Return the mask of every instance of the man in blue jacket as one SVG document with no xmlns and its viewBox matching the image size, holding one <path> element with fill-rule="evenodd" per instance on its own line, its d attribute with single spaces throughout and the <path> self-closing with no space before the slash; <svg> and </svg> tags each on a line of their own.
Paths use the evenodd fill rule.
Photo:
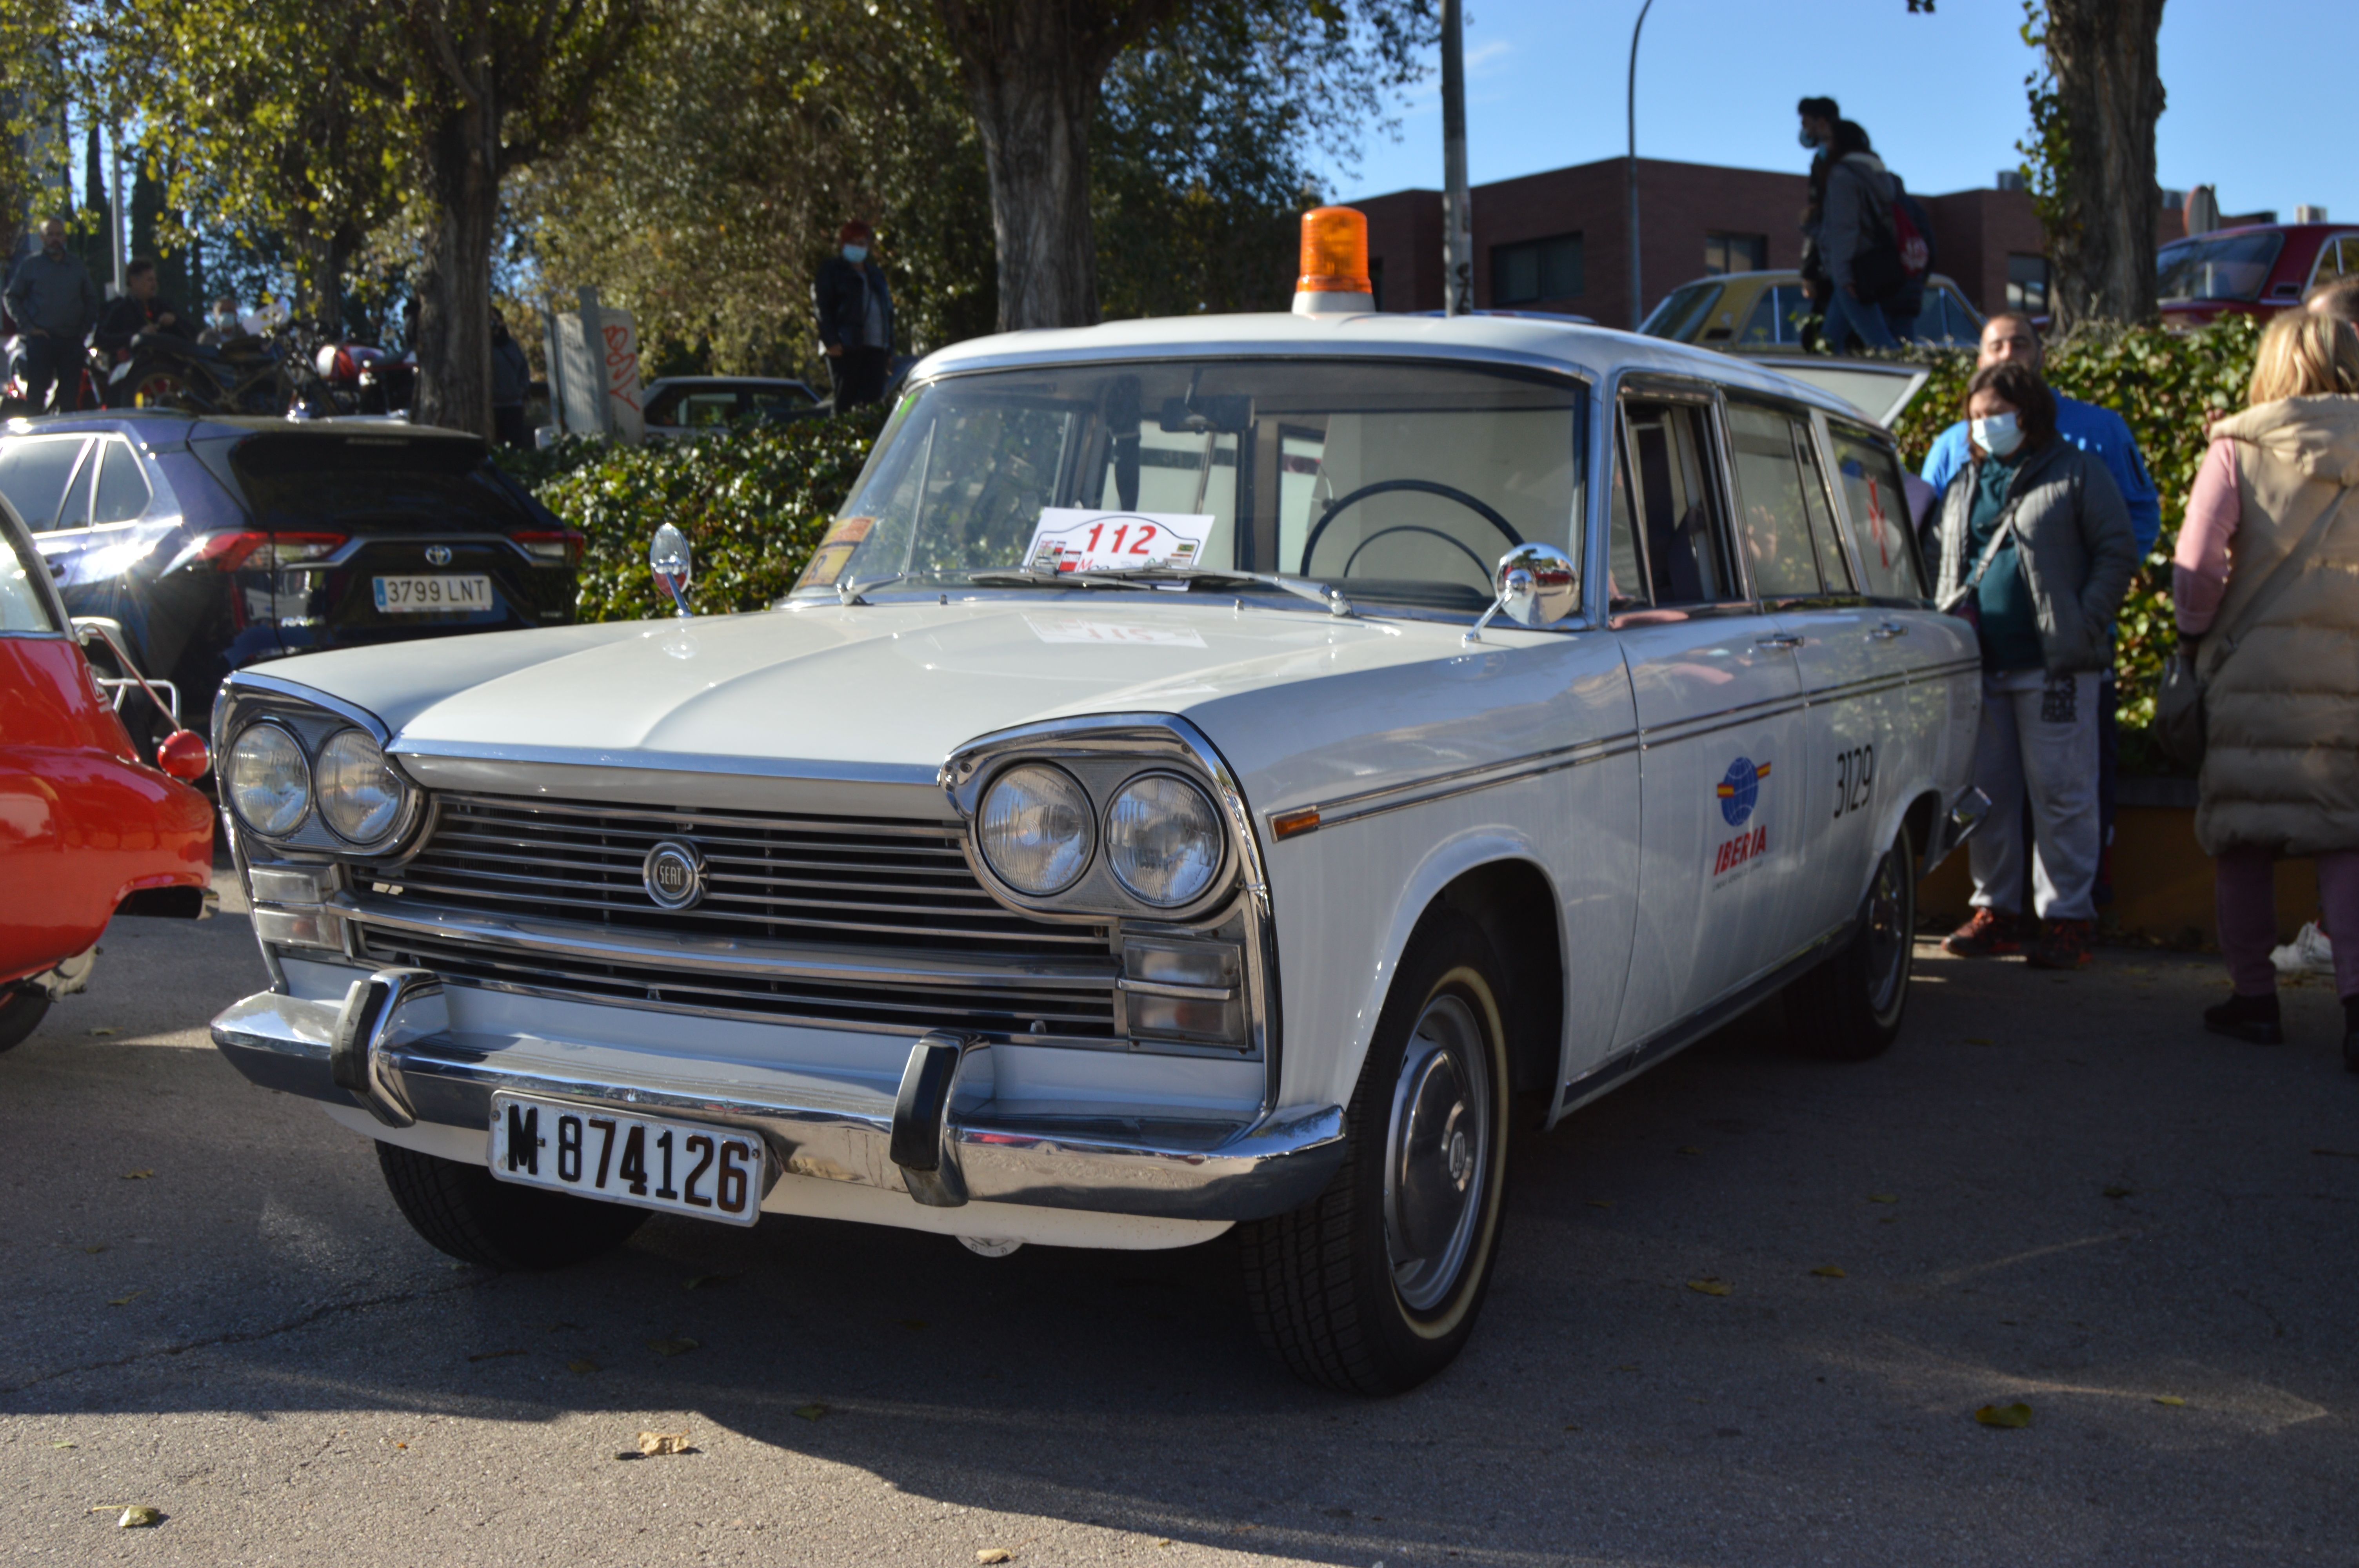
<svg viewBox="0 0 2359 1568">
<path fill-rule="evenodd" d="M 2060 395 L 2056 394 L 2058 436 L 2101 459 L 2126 504 L 2141 563 L 2153 551 L 2159 533 L 2159 502 L 2157 489 L 2127 424 L 2116 412 Z M 1977 368 L 2006 361 L 2024 362 L 2036 372 L 2042 371 L 2044 349 L 2037 329 L 2027 314 L 2005 310 L 1988 319 L 1980 338 Z M 2101 842 L 2109 850 L 2114 836 L 2118 740 L 2116 684 L 2109 670 L 2101 680 L 2098 697 Z M 1939 495 L 1972 458 L 1966 425 L 1962 419 L 1943 431 L 1932 443 L 1921 475 Z M 2098 903 L 2111 903 L 2109 854 L 2100 871 Z"/>
</svg>

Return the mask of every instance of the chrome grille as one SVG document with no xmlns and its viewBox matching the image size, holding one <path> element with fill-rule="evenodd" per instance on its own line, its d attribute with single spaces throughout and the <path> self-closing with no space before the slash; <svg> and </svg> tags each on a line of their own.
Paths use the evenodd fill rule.
<svg viewBox="0 0 2359 1568">
<path fill-rule="evenodd" d="M 779 814 L 621 807 L 595 804 L 447 795 L 438 797 L 438 819 L 419 853 L 380 883 L 378 892 L 447 907 L 596 922 L 606 925 L 789 942 L 916 947 L 933 952 L 1106 952 L 1105 927 L 1049 923 L 1010 911 L 992 898 L 967 867 L 956 825 Z M 651 903 L 641 880 L 645 857 L 657 841 L 691 840 L 706 859 L 707 892 L 693 910 L 668 912 Z"/>
</svg>

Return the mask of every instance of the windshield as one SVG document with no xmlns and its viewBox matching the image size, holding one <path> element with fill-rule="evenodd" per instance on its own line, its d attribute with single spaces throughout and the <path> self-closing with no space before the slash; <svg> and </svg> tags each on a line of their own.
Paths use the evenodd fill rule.
<svg viewBox="0 0 2359 1568">
<path fill-rule="evenodd" d="M 1641 333 L 1682 341 L 1693 341 L 1707 313 L 1719 297 L 1723 286 L 1715 279 L 1683 285 L 1661 303 L 1640 326 Z"/>
<path fill-rule="evenodd" d="M 1453 365 L 1379 362 L 1222 360 L 1025 369 L 952 376 L 917 389 L 897 408 L 852 495 L 797 585 L 802 590 L 897 576 L 957 583 L 1027 568 L 1051 577 L 1165 564 L 1200 570 L 1281 573 L 1336 585 L 1353 599 L 1478 612 L 1492 601 L 1494 563 L 1516 544 L 1543 541 L 1577 555 L 1583 469 L 1580 424 L 1586 389 L 1571 381 Z"/>
<path fill-rule="evenodd" d="M 2283 243 L 2283 235 L 2274 231 L 2190 240 L 2166 247 L 2158 254 L 2158 297 L 2164 299 L 2257 299 Z"/>
</svg>

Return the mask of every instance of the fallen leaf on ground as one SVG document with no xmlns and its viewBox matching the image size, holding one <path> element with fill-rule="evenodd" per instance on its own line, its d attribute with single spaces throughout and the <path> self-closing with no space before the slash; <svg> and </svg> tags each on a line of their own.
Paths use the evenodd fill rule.
<svg viewBox="0 0 2359 1568">
<path fill-rule="evenodd" d="M 110 1299 L 107 1304 L 114 1306 L 125 1306 L 148 1292 L 143 1289 L 129 1293 L 121 1297 Z"/>
<path fill-rule="evenodd" d="M 153 1168 L 147 1168 L 125 1173 L 121 1179 L 127 1180 L 151 1179 L 155 1173 Z"/>
<path fill-rule="evenodd" d="M 1588 1201 L 1590 1206 L 1604 1209 L 1609 1209 L 1614 1206 L 1614 1202 L 1610 1200 L 1603 1200 L 1593 1199 Z"/>
<path fill-rule="evenodd" d="M 2031 1407 L 2024 1401 L 2017 1401 L 2005 1405 L 1988 1405 L 1979 1408 L 1974 1413 L 1975 1420 L 1982 1424 L 1999 1428 L 2017 1429 L 2027 1427 L 2032 1420 Z"/>
<path fill-rule="evenodd" d="M 1567 1432 L 1578 1432 L 1582 1430 L 1578 1424 L 1571 1423 L 1568 1423 L 1563 1426 L 1563 1430 Z"/>
<path fill-rule="evenodd" d="M 50 1443 L 50 1446 L 54 1449 L 74 1449 L 79 1445 L 71 1441 L 58 1441 Z"/>
<path fill-rule="evenodd" d="M 2173 1395 L 2155 1396 L 2153 1402 L 2162 1406 L 2176 1408 L 2186 1406 L 2186 1399 Z"/>
<path fill-rule="evenodd" d="M 640 1431 L 636 1438 L 638 1451 L 641 1454 L 650 1456 L 680 1454 L 690 1451 L 689 1434 Z"/>
<path fill-rule="evenodd" d="M 495 1359 L 521 1357 L 528 1353 L 521 1348 L 508 1348 L 469 1355 L 466 1358 L 471 1364 Z"/>
<path fill-rule="evenodd" d="M 1701 1155 L 1704 1151 L 1699 1146 L 1688 1145 L 1680 1147 L 1677 1152 L 1682 1154 L 1690 1155 Z"/>
<path fill-rule="evenodd" d="M 1964 1038 L 1964 1043 L 1971 1044 L 1987 1046 L 1995 1044 L 1994 1040 L 1988 1037 L 1972 1036 Z"/>
<path fill-rule="evenodd" d="M 700 1342 L 693 1338 L 682 1336 L 651 1340 L 647 1342 L 649 1348 L 660 1356 L 668 1357 L 674 1357 L 700 1347 Z"/>
<path fill-rule="evenodd" d="M 1010 1563 L 1014 1555 L 1009 1550 L 1003 1548 L 991 1548 L 978 1551 L 976 1554 L 976 1561 L 981 1564 L 994 1564 Z"/>
<path fill-rule="evenodd" d="M 1687 1288 L 1693 1292 L 1717 1297 L 1724 1297 L 1730 1294 L 1733 1288 L 1729 1283 L 1715 1277 L 1706 1277 L 1687 1281 Z"/>
<path fill-rule="evenodd" d="M 795 1409 L 792 1414 L 808 1421 L 816 1422 L 828 1413 L 829 1407 L 821 1403 L 810 1403 Z"/>
<path fill-rule="evenodd" d="M 2135 1189 L 2122 1184 L 2114 1184 L 2102 1188 L 2103 1195 L 2114 1199 L 2125 1198 L 2131 1195 L 2136 1195 Z"/>
<path fill-rule="evenodd" d="M 108 1037 L 115 1035 L 118 1032 L 114 1027 L 101 1026 L 88 1029 L 88 1034 L 92 1037 Z"/>
<path fill-rule="evenodd" d="M 133 1505 L 124 1509 L 116 1522 L 117 1528 L 149 1528 L 160 1524 L 163 1516 L 158 1509 L 145 1505 Z"/>
<path fill-rule="evenodd" d="M 593 1373 L 601 1370 L 599 1364 L 586 1357 L 580 1357 L 568 1362 L 568 1370 L 579 1374 Z"/>
<path fill-rule="evenodd" d="M 1872 1194 L 1868 1195 L 1867 1201 L 1874 1204 L 1887 1205 L 1897 1204 L 1899 1200 L 1898 1195 L 1894 1194 Z"/>
<path fill-rule="evenodd" d="M 1815 1276 L 1834 1279 L 1847 1278 L 1846 1271 L 1839 1266 L 1829 1264 L 1816 1267 L 1810 1271 Z"/>
</svg>

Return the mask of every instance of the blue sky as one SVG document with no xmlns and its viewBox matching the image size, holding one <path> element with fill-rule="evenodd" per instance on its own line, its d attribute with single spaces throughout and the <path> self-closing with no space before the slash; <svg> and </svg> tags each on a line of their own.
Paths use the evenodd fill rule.
<svg viewBox="0 0 2359 1568">
<path fill-rule="evenodd" d="M 2028 131 L 2023 81 L 2038 59 L 2020 40 L 2017 0 L 1941 0 L 1936 15 L 1909 15 L 1905 0 L 1826 0 L 1798 5 L 1751 0 L 1655 0 L 1639 49 L 1636 129 L 1640 156 L 1801 171 L 1809 156 L 1796 144 L 1794 103 L 1805 93 L 1834 95 L 1914 190 L 1932 194 L 1992 184 L 1995 171 L 2020 162 L 2013 145 Z M 2167 188 L 2212 183 L 2227 213 L 2274 208 L 2288 222 L 2298 202 L 2323 204 L 2336 220 L 2359 220 L 2359 166 L 2347 103 L 2359 61 L 2359 5 L 2348 0 L 2169 0 L 2160 38 L 2160 68 L 2169 103 L 2158 129 L 2158 181 Z M 1627 50 L 1639 0 L 1468 0 L 1470 170 L 1475 183 L 1623 155 Z M 1438 71 L 1401 106 L 1401 141 L 1368 136 L 1356 176 L 1328 170 L 1330 183 L 1344 199 L 1442 182 Z"/>
</svg>

